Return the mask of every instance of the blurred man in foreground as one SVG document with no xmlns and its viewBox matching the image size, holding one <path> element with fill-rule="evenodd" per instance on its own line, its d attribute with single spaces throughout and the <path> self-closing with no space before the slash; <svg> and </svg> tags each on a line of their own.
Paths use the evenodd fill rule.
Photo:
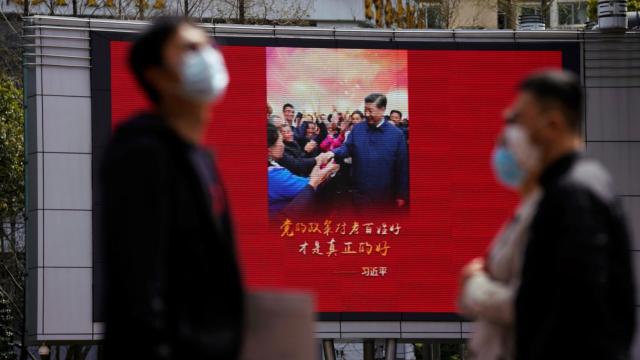
<svg viewBox="0 0 640 360">
<path fill-rule="evenodd" d="M 243 294 L 239 270 L 236 261 L 233 236 L 225 194 L 212 157 L 207 151 L 198 145 L 211 115 L 211 103 L 223 93 L 228 83 L 228 77 L 222 56 L 211 44 L 205 32 L 182 19 L 163 18 L 157 22 L 134 43 L 130 55 L 130 65 L 137 80 L 153 104 L 153 111 L 135 116 L 116 131 L 105 155 L 102 177 L 104 209 L 104 238 L 107 251 L 107 312 L 105 354 L 108 359 L 231 359 L 238 358 L 243 320 Z"/>
<path fill-rule="evenodd" d="M 509 112 L 510 123 L 520 125 L 525 129 L 531 142 L 537 147 L 542 171 L 539 181 L 544 193 L 531 224 L 528 244 L 525 252 L 520 284 L 515 301 L 516 359 L 628 359 L 635 323 L 635 304 L 628 232 L 619 202 L 613 190 L 611 177 L 599 163 L 583 156 L 584 144 L 581 137 L 583 98 L 580 82 L 570 72 L 550 71 L 531 76 L 520 85 L 520 93 Z"/>
</svg>

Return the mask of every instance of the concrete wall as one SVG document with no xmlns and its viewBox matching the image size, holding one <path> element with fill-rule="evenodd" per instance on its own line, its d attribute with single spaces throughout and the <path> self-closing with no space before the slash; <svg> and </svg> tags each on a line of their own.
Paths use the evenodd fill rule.
<svg viewBox="0 0 640 360">
<path fill-rule="evenodd" d="M 636 267 L 638 314 L 640 316 L 640 99 L 640 33 L 621 35 L 603 35 L 595 33 L 585 33 L 584 56 L 584 82 L 586 93 L 586 113 L 585 132 L 588 153 L 594 157 L 601 160 L 614 176 L 622 202 L 626 209 L 633 236 L 632 253 Z M 639 330 L 634 351 L 633 359 L 640 359 L 640 332 Z M 640 328 L 640 317 L 638 323 Z"/>
<path fill-rule="evenodd" d="M 25 91 L 27 96 L 27 167 L 28 185 L 27 266 L 28 270 L 27 287 L 27 320 L 30 339 L 73 340 L 93 340 L 93 329 L 91 301 L 92 289 L 92 233 L 91 114 L 89 52 L 89 32 L 85 30 L 59 29 L 54 26 L 32 28 L 25 26 L 27 36 L 24 41 L 27 46 Z"/>
<path fill-rule="evenodd" d="M 454 18 L 453 28 L 474 28 L 497 29 L 497 0 L 470 0 L 468 1 L 461 1 L 458 9 Z"/>
</svg>

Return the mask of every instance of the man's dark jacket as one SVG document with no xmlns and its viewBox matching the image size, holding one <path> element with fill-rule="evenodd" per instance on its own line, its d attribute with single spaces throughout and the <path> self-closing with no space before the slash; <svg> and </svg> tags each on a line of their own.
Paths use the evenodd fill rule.
<svg viewBox="0 0 640 360">
<path fill-rule="evenodd" d="M 314 157 L 306 157 L 308 156 L 296 141 L 288 142 L 285 141 L 285 150 L 282 158 L 277 163 L 290 171 L 294 174 L 299 176 L 308 177 L 311 172 L 316 165 L 316 161 Z"/>
<path fill-rule="evenodd" d="M 516 301 L 516 348 L 518 360 L 541 359 L 606 359 L 615 360 L 628 359 L 636 318 L 629 235 L 619 202 L 613 190 L 610 177 L 600 164 L 577 153 L 571 153 L 558 160 L 545 170 L 540 180 L 544 193 L 531 226 L 529 243 L 526 250 L 520 285 Z"/>
<path fill-rule="evenodd" d="M 218 191 L 219 199 L 212 199 L 189 157 L 196 147 L 185 142 L 157 116 L 141 115 L 131 120 L 117 130 L 106 152 L 102 170 L 103 225 L 107 264 L 106 333 L 105 353 L 108 359 L 236 359 L 239 350 L 243 320 L 243 291 L 235 255 L 233 235 L 223 193 Z M 223 210 L 215 216 L 213 209 Z"/>
<path fill-rule="evenodd" d="M 340 148 L 332 150 L 336 159 L 341 163 L 345 157 L 353 157 L 352 171 L 355 188 L 354 201 L 357 208 L 368 208 L 372 206 L 395 206 L 395 199 L 401 199 L 408 200 L 409 184 L 409 165 L 407 144 L 402 131 L 386 120 L 381 125 L 372 127 L 365 122 L 359 123 L 352 127 L 352 131 Z"/>
<path fill-rule="evenodd" d="M 295 141 L 287 142 L 289 141 L 284 141 L 285 149 L 285 153 L 289 154 L 294 157 L 296 158 L 311 157 L 307 154 L 306 154 L 302 148 L 299 143 L 294 140 Z"/>
</svg>

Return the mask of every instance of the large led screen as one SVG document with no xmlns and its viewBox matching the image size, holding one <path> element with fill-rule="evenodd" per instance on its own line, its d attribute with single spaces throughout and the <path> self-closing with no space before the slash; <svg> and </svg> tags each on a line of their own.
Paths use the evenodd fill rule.
<svg viewBox="0 0 640 360">
<path fill-rule="evenodd" d="M 491 172 L 490 155 L 503 124 L 502 112 L 515 97 L 517 85 L 525 76 L 539 69 L 567 66 L 567 55 L 562 46 L 498 47 L 458 46 L 452 49 L 407 48 L 379 49 L 366 42 L 350 48 L 290 45 L 285 42 L 265 46 L 227 45 L 221 47 L 230 73 L 230 85 L 224 98 L 215 105 L 214 115 L 201 142 L 215 154 L 230 201 L 236 231 L 238 252 L 246 285 L 250 289 L 301 289 L 314 293 L 319 313 L 454 313 L 459 270 L 471 257 L 482 256 L 497 230 L 510 215 L 517 201 L 516 194 L 500 186 Z M 303 158 L 313 158 L 331 150 L 341 168 L 319 187 L 311 201 L 299 208 L 286 208 L 312 170 L 285 169 L 267 150 L 266 136 L 267 120 L 289 125 L 289 118 L 294 117 L 284 137 Z M 109 41 L 110 62 L 104 70 L 110 84 L 107 112 L 113 129 L 133 114 L 149 106 L 127 67 L 126 58 L 130 41 Z M 371 124 L 359 114 L 366 111 L 364 98 L 372 94 L 382 94 L 387 100 L 381 123 Z M 283 182 L 269 172 L 287 170 L 296 182 Z M 223 273 L 203 287 L 225 280 Z"/>
</svg>

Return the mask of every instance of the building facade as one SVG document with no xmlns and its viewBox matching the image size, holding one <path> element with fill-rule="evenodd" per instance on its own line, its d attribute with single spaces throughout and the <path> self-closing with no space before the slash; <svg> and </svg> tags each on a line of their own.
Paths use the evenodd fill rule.
<svg viewBox="0 0 640 360">
<path fill-rule="evenodd" d="M 584 27 L 587 20 L 587 0 L 548 0 L 543 8 L 541 1 L 523 0 L 504 1 L 492 0 L 308 0 L 259 0 L 248 2 L 243 12 L 229 2 L 217 0 L 187 0 L 188 14 L 200 22 L 209 23 L 268 23 L 286 25 L 307 25 L 323 27 L 364 27 L 436 29 L 502 29 L 515 27 L 518 15 L 543 14 L 549 29 L 572 29 Z M 176 0 L 30 0 L 29 13 L 36 15 L 53 15 L 141 20 L 164 14 L 181 16 L 185 11 L 185 2 Z M 9 0 L 0 4 L 0 10 L 6 13 L 24 13 L 24 0 Z"/>
</svg>

